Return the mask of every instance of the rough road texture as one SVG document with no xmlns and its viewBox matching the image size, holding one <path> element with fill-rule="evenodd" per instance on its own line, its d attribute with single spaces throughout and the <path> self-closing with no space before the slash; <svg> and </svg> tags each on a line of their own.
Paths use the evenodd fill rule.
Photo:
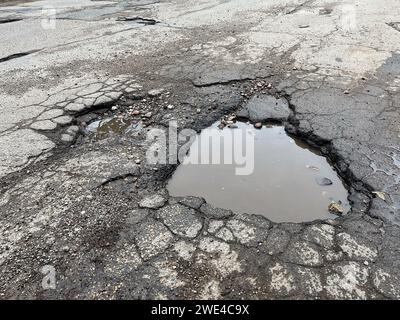
<svg viewBox="0 0 400 320">
<path fill-rule="evenodd" d="M 42 15 L 42 9 L 35 2 L 0 8 L 0 160 L 1 193 L 0 200 L 0 297 L 7 298 L 249 298 L 255 299 L 300 298 L 343 299 L 400 298 L 400 151 L 399 147 L 400 61 L 399 0 L 338 2 L 294 0 L 258 1 L 72 1 L 50 1 L 56 10 L 55 29 Z M 164 186 L 176 166 L 146 165 L 146 128 L 166 127 L 169 120 L 177 119 L 179 128 L 203 129 L 229 112 L 251 109 L 259 97 L 272 94 L 291 109 L 288 117 L 273 108 L 264 117 L 283 121 L 288 131 L 319 147 L 330 159 L 349 187 L 352 212 L 338 219 L 300 224 L 275 224 L 260 216 L 239 214 L 209 206 L 201 198 L 170 198 Z M 99 139 L 86 135 L 92 123 L 111 116 L 137 120 L 135 130 L 125 131 Z M 54 266 L 57 281 L 55 289 L 42 288 L 43 266 Z"/>
</svg>

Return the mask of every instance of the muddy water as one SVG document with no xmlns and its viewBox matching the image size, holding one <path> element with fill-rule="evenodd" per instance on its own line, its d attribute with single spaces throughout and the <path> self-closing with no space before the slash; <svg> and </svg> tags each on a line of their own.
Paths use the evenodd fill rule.
<svg viewBox="0 0 400 320">
<path fill-rule="evenodd" d="M 326 159 L 316 150 L 307 146 L 301 141 L 288 136 L 282 126 L 264 126 L 260 129 L 255 129 L 250 125 L 238 121 L 234 129 L 229 128 L 217 129 L 217 122 L 210 129 L 212 140 L 235 130 L 243 132 L 242 139 L 236 139 L 232 141 L 221 139 L 220 152 L 232 147 L 235 151 L 235 145 L 243 144 L 240 149 L 245 153 L 245 130 L 254 137 L 254 157 L 249 153 L 248 159 L 254 158 L 254 171 L 248 175 L 237 175 L 237 165 L 233 164 L 192 164 L 202 157 L 212 160 L 213 155 L 219 148 L 201 147 L 206 137 L 206 130 L 197 136 L 188 153 L 168 183 L 168 190 L 172 196 L 185 196 L 189 195 L 203 197 L 212 205 L 237 212 L 258 214 L 263 215 L 275 222 L 299 222 L 336 217 L 328 211 L 329 204 L 333 201 L 340 204 L 347 212 L 350 207 L 347 199 L 348 193 L 341 180 Z"/>
</svg>

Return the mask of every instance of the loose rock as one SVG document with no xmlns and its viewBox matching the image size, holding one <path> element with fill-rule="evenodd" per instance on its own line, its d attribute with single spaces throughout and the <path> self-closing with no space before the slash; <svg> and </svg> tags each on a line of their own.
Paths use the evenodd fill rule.
<svg viewBox="0 0 400 320">
<path fill-rule="evenodd" d="M 164 91 L 164 89 L 162 88 L 158 88 L 160 89 L 153 89 L 149 91 L 148 90 L 148 95 L 152 97 L 155 97 L 161 95 Z"/>
<path fill-rule="evenodd" d="M 323 177 L 316 177 L 316 181 L 318 185 L 322 186 L 326 186 L 334 184 L 333 183 L 329 178 Z"/>
<path fill-rule="evenodd" d="M 344 213 L 344 209 L 343 208 L 340 204 L 333 202 L 330 205 L 329 203 L 328 209 L 330 212 L 335 214 L 342 215 Z"/>
</svg>

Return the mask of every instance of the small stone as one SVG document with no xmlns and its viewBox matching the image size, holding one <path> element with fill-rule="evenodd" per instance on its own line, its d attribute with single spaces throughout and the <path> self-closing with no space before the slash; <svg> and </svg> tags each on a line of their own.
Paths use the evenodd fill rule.
<svg viewBox="0 0 400 320">
<path fill-rule="evenodd" d="M 135 162 L 136 164 L 140 164 L 141 162 L 141 160 L 140 159 L 136 159 Z"/>
<path fill-rule="evenodd" d="M 164 89 L 162 88 L 158 88 L 160 89 L 153 89 L 149 91 L 148 90 L 148 95 L 152 97 L 155 97 L 161 95 L 164 91 Z"/>
<path fill-rule="evenodd" d="M 196 113 L 200 113 L 201 111 L 202 110 L 198 108 L 197 110 L 196 108 Z"/>
<path fill-rule="evenodd" d="M 79 131 L 79 127 L 75 125 L 71 125 L 73 126 L 68 127 L 66 131 L 66 133 L 73 135 L 77 133 Z"/>
<path fill-rule="evenodd" d="M 113 106 L 112 105 L 111 110 L 115 111 L 119 108 L 117 106 Z"/>
<path fill-rule="evenodd" d="M 68 134 L 62 134 L 61 137 L 61 141 L 66 142 L 72 142 L 74 138 L 74 137 Z"/>
<path fill-rule="evenodd" d="M 344 209 L 343 208 L 340 204 L 333 202 L 329 204 L 328 209 L 331 213 L 339 215 L 342 215 L 344 213 Z"/>
<path fill-rule="evenodd" d="M 258 129 L 262 128 L 262 123 L 260 122 L 258 122 L 254 124 L 254 126 L 257 130 Z"/>
<path fill-rule="evenodd" d="M 378 191 L 373 191 L 372 193 L 374 194 L 381 199 L 385 201 L 386 200 L 386 196 L 384 192 Z"/>
<path fill-rule="evenodd" d="M 174 105 L 169 104 L 167 107 L 167 109 L 171 110 L 175 108 Z"/>
<path fill-rule="evenodd" d="M 315 179 L 318 185 L 322 186 L 326 186 L 334 184 L 333 183 L 329 178 L 323 177 L 316 177 L 316 179 Z"/>
<path fill-rule="evenodd" d="M 154 195 L 149 196 L 142 199 L 139 203 L 139 207 L 143 208 L 156 209 L 160 208 L 161 207 L 166 203 L 166 199 L 162 196 L 158 194 L 154 194 Z"/>
<path fill-rule="evenodd" d="M 148 112 L 143 116 L 147 118 L 148 118 L 152 117 L 152 112 Z"/>
<path fill-rule="evenodd" d="M 138 110 L 133 110 L 132 113 L 132 115 L 139 115 L 140 113 L 140 111 Z"/>
</svg>

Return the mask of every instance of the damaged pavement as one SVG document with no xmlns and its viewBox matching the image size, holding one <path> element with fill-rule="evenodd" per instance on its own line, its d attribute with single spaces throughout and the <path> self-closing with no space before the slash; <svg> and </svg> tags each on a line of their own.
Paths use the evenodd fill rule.
<svg viewBox="0 0 400 320">
<path fill-rule="evenodd" d="M 54 29 L 42 7 L 44 2 L 14 1 L 0 6 L 0 69 L 0 191 L 0 298 L 7 299 L 388 299 L 400 299 L 400 115 L 400 33 L 397 28 L 400 11 L 397 0 L 354 1 L 350 4 L 326 1 L 287 0 L 271 1 L 78 1 L 51 1 Z M 188 128 L 200 131 L 229 113 L 236 113 L 252 122 L 280 121 L 288 132 L 319 148 L 329 159 L 348 187 L 351 212 L 335 219 L 300 223 L 276 223 L 258 215 L 250 215 L 213 207 L 202 198 L 169 196 L 166 185 L 177 165 L 147 165 L 145 156 L 149 146 L 145 133 L 152 128 L 166 128 L 170 120 L 177 120 L 178 129 Z M 118 125 L 100 134 L 101 124 L 113 118 L 135 124 L 129 131 Z M 55 271 L 56 284 L 52 289 L 42 285 L 48 267 Z"/>
</svg>

